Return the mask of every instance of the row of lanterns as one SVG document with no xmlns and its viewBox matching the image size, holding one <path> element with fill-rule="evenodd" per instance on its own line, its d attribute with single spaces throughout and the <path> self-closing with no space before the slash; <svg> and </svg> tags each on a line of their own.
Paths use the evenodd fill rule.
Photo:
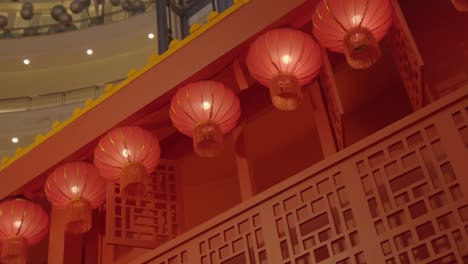
<svg viewBox="0 0 468 264">
<path fill-rule="evenodd" d="M 150 132 L 138 127 L 120 127 L 111 131 L 101 138 L 94 151 L 94 164 L 82 162 L 71 162 L 57 168 L 49 175 L 44 188 L 48 199 L 55 207 L 66 208 L 67 232 L 78 234 L 86 232 L 91 228 L 92 208 L 97 208 L 105 202 L 106 181 L 120 182 L 120 194 L 128 199 L 140 199 L 145 193 L 145 181 L 158 165 L 161 151 L 158 138 Z M 322 62 L 320 47 L 311 36 L 300 31 L 287 28 L 270 30 L 257 38 L 250 47 L 246 61 L 250 74 L 261 84 L 269 88 L 273 106 L 282 110 L 295 110 L 302 99 L 302 87 L 313 80 L 319 72 Z M 350 66 L 357 69 L 368 68 L 378 60 L 380 53 L 378 43 L 384 36 L 392 21 L 392 8 L 389 0 L 323 0 L 318 5 L 313 18 L 314 34 L 321 45 L 333 51 L 344 53 Z M 174 126 L 183 134 L 193 138 L 194 151 L 201 157 L 213 157 L 219 155 L 223 148 L 223 135 L 231 131 L 236 125 L 241 113 L 239 99 L 231 89 L 222 83 L 214 81 L 203 81 L 189 84 L 179 89 L 171 100 L 170 117 Z M 27 246 L 39 242 L 48 232 L 48 215 L 37 205 L 22 198 L 10 198 L 0 204 L 0 238 L 3 242 L 2 260 L 7 261 L 11 259 L 26 259 Z"/>
</svg>

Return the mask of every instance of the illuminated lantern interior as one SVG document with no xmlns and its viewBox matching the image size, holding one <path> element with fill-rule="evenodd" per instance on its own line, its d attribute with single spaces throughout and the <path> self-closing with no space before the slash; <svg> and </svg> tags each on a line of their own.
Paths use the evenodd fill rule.
<svg viewBox="0 0 468 264">
<path fill-rule="evenodd" d="M 222 83 L 214 81 L 202 81 L 189 84 L 179 89 L 171 102 L 170 117 L 175 127 L 182 133 L 193 138 L 194 151 L 201 157 L 214 157 L 220 154 L 223 149 L 223 135 L 227 133 L 235 127 L 241 112 L 239 99 L 230 88 L 227 87 Z"/>
</svg>

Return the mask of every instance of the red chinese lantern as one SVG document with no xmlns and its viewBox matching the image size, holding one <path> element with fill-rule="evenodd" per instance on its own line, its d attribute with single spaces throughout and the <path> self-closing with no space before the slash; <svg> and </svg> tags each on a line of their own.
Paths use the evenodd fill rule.
<svg viewBox="0 0 468 264">
<path fill-rule="evenodd" d="M 452 2 L 454 6 L 458 11 L 463 12 L 468 12 L 468 0 L 452 0 Z"/>
<path fill-rule="evenodd" d="M 121 127 L 111 131 L 100 140 L 95 150 L 94 157 L 94 162 L 99 171 L 101 176 L 111 181 L 120 181 L 120 188 L 121 194 L 127 198 L 140 198 L 144 196 L 145 190 L 145 182 L 151 172 L 154 171 L 160 159 L 161 152 L 158 138 L 150 132 L 139 127 Z"/>
<path fill-rule="evenodd" d="M 358 69 L 363 69 L 371 66 L 381 57 L 381 52 L 378 43 L 384 37 L 392 22 L 392 7 L 389 0 L 322 0 L 318 5 L 312 19 L 314 34 L 322 46 L 326 47 L 333 51 L 345 54 L 348 64 L 352 67 Z"/>
<path fill-rule="evenodd" d="M 193 138 L 193 144 L 195 152 L 202 157 L 213 157 L 219 155 L 223 148 L 223 136 L 234 128 L 241 113 L 239 100 L 232 90 L 222 83 L 214 81 L 199 81 L 201 82 L 192 83 L 180 88 L 172 99 L 170 113 L 171 120 L 176 128 L 182 133 Z"/>
<path fill-rule="evenodd" d="M 287 28 L 281 28 L 269 31 L 257 38 L 250 47 L 246 61 L 250 74 L 260 83 L 269 88 L 273 105 L 280 110 L 295 110 L 299 104 L 302 98 L 302 86 L 310 82 L 316 77 L 319 72 L 322 62 L 320 47 L 311 36 L 301 31 Z"/>
<path fill-rule="evenodd" d="M 100 206 L 105 201 L 106 189 L 106 181 L 100 177 L 97 168 L 91 164 L 83 162 L 71 162 L 57 168 L 48 176 L 44 189 L 48 200 L 55 206 L 59 208 L 66 208 L 66 232 L 77 234 L 84 233 L 90 230 L 92 223 L 92 209 Z"/>
<path fill-rule="evenodd" d="M 49 218 L 46 212 L 38 205 L 23 198 L 11 198 L 0 203 L 0 240 L 3 244 L 2 251 L 1 263 L 6 263 L 25 264 L 27 261 L 27 256 L 28 246 L 33 245 L 39 242 L 48 234 L 49 228 Z"/>
</svg>

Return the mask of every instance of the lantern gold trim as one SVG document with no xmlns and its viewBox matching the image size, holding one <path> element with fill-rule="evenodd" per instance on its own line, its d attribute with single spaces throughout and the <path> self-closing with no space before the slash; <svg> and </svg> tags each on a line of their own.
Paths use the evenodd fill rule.
<svg viewBox="0 0 468 264">
<path fill-rule="evenodd" d="M 28 247 L 28 243 L 26 238 L 19 236 L 11 237 L 4 240 L 3 243 L 2 252 L 1 263 L 10 264 L 26 264 L 27 260 Z"/>
<path fill-rule="evenodd" d="M 200 123 L 195 126 L 193 134 L 193 144 L 194 150 L 197 155 L 201 157 L 216 157 L 222 152 L 224 147 L 223 142 L 223 136 L 222 132 L 220 128 L 216 123 L 210 121 L 206 121 Z"/>
<path fill-rule="evenodd" d="M 121 195 L 127 199 L 140 199 L 144 197 L 145 191 L 145 180 L 148 176 L 147 170 L 144 165 L 139 162 L 130 162 L 122 169 L 120 181 L 120 189 Z"/>
<path fill-rule="evenodd" d="M 375 38 L 370 30 L 364 27 L 355 27 L 348 30 L 346 34 L 344 39 L 345 47 L 345 55 L 348 63 L 352 68 L 359 69 L 365 69 L 370 67 L 376 63 L 381 56 L 381 51 L 379 46 Z"/>
<path fill-rule="evenodd" d="M 276 108 L 280 110 L 289 111 L 296 110 L 302 100 L 302 88 L 299 84 L 298 79 L 294 75 L 285 73 L 280 73 L 272 78 L 270 88 L 270 94 L 272 103 Z"/>
<path fill-rule="evenodd" d="M 88 232 L 91 228 L 92 224 L 92 208 L 90 203 L 87 199 L 81 198 L 76 199 L 72 200 L 68 203 L 66 210 L 66 232 L 73 234 L 80 234 Z"/>
</svg>

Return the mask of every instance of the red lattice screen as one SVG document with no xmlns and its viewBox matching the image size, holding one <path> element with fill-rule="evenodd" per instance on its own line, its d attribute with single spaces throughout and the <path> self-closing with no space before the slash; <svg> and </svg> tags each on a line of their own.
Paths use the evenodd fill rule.
<svg viewBox="0 0 468 264">
<path fill-rule="evenodd" d="M 134 263 L 176 264 L 348 264 L 405 264 L 420 263 L 431 264 L 468 263 L 468 149 L 467 145 L 468 109 L 468 87 L 463 92 L 443 99 L 430 107 L 417 112 L 351 148 L 346 149 L 323 163 L 311 167 L 187 233 L 135 261 Z"/>
<path fill-rule="evenodd" d="M 452 118 L 454 123 L 458 130 L 463 143 L 464 143 L 465 147 L 468 148 L 468 108 L 464 108 L 466 109 L 460 109 L 460 111 L 457 111 L 452 114 Z"/>
<path fill-rule="evenodd" d="M 320 74 L 320 82 L 321 86 L 325 99 L 332 126 L 338 149 L 340 150 L 344 148 L 344 140 L 342 122 L 342 116 L 344 112 L 339 93 L 337 89 L 333 71 L 330 63 L 326 49 L 322 47 L 322 53 L 323 63 Z"/>
<path fill-rule="evenodd" d="M 387 39 L 401 77 L 409 98 L 414 110 L 420 109 L 423 105 L 423 94 L 425 82 L 424 77 L 424 63 L 410 31 L 406 21 L 397 0 L 392 0 L 393 9 L 394 11 L 393 22 L 387 34 Z"/>
<path fill-rule="evenodd" d="M 358 161 L 356 165 L 358 169 L 375 231 L 378 237 L 378 243 L 387 263 L 438 263 L 468 263 L 468 243 L 467 230 L 462 226 L 468 224 L 467 188 L 463 192 L 459 177 L 464 177 L 464 173 L 456 173 L 446 151 L 437 126 L 432 123 L 424 127 L 407 134 L 387 147 L 382 149 L 363 160 Z"/>
<path fill-rule="evenodd" d="M 137 247 L 154 248 L 163 243 L 176 236 L 178 229 L 177 219 L 176 214 L 177 210 L 176 191 L 176 172 L 174 162 L 162 159 L 155 172 L 151 174 L 151 179 L 146 184 L 147 194 L 143 200 L 133 201 L 123 199 L 120 194 L 119 184 L 108 183 L 107 188 L 106 221 L 106 242 L 111 244 L 132 246 Z"/>
</svg>

